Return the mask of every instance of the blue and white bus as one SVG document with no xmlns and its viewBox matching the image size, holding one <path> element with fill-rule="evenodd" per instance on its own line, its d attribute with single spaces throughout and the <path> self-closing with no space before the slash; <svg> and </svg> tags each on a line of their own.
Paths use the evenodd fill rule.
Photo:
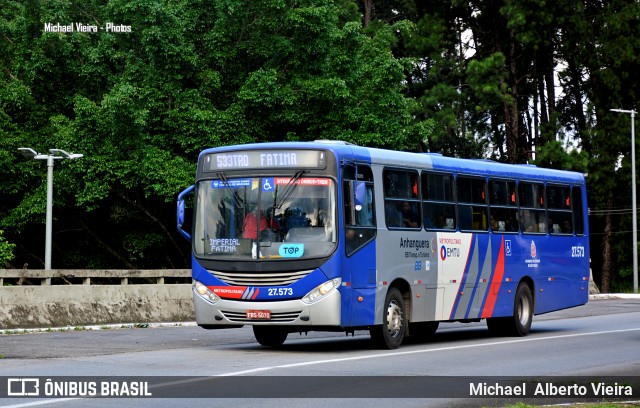
<svg viewBox="0 0 640 408">
<path fill-rule="evenodd" d="M 586 186 L 583 174 L 524 165 L 508 165 L 485 160 L 455 159 L 436 154 L 391 151 L 332 141 L 263 143 L 206 149 L 199 155 L 195 184 L 178 195 L 177 221 L 180 233 L 192 242 L 193 297 L 197 324 L 206 329 L 252 326 L 257 341 L 264 346 L 281 346 L 292 332 L 369 330 L 372 340 L 384 348 L 398 348 L 406 336 L 429 336 L 437 330 L 439 322 L 468 322 L 486 319 L 489 330 L 497 334 L 523 336 L 529 332 L 533 316 L 584 304 L 588 301 L 589 275 L 589 249 Z M 185 195 L 194 194 L 192 228 L 185 232 Z"/>
</svg>

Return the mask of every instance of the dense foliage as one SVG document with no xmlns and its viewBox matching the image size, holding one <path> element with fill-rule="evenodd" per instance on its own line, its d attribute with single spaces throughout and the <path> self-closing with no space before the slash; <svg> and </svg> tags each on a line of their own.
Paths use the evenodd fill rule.
<svg viewBox="0 0 640 408">
<path fill-rule="evenodd" d="M 51 147 L 84 154 L 83 159 L 55 161 L 53 268 L 160 268 L 187 267 L 189 247 L 174 231 L 175 194 L 192 183 L 198 151 L 207 147 L 256 141 L 338 139 L 366 145 L 416 151 L 433 151 L 461 157 L 485 157 L 512 163 L 527 162 L 588 173 L 594 272 L 607 291 L 611 282 L 623 282 L 631 263 L 629 116 L 610 112 L 611 108 L 636 109 L 638 86 L 634 78 L 640 63 L 640 4 L 632 0 L 489 0 L 428 2 L 404 0 L 216 0 L 95 0 L 81 1 L 58 0 L 5 1 L 0 11 L 0 230 L 0 260 L 12 267 L 43 267 L 46 167 L 44 161 L 23 159 L 16 148 L 27 147 L 46 153 Z M 45 32 L 46 23 L 96 25 L 97 33 Z M 106 32 L 106 23 L 130 27 L 131 32 Z"/>
<path fill-rule="evenodd" d="M 144 0 L 73 2 L 52 0 L 39 2 L 9 2 L 0 19 L 2 50 L 1 60 L 0 129 L 3 135 L 1 224 L 16 245 L 14 265 L 21 267 L 24 261 L 40 267 L 46 187 L 44 162 L 27 161 L 17 154 L 17 148 L 27 146 L 43 153 L 52 147 L 85 154 L 83 159 L 55 161 L 54 267 L 77 268 L 124 267 L 184 267 L 189 261 L 188 246 L 177 238 L 174 223 L 174 203 L 177 192 L 192 183 L 197 155 L 201 149 L 225 144 L 281 140 L 339 139 L 372 145 L 413 149 L 425 138 L 428 127 L 411 116 L 416 101 L 403 95 L 404 61 L 393 56 L 389 47 L 414 28 L 408 22 L 384 26 L 374 35 L 363 35 L 355 4 L 326 1 L 221 1 L 211 2 Z M 99 27 L 98 33 L 57 33 L 44 30 L 47 23 L 63 25 L 81 23 Z M 109 22 L 130 27 L 132 32 L 109 33 L 101 30 Z"/>
</svg>

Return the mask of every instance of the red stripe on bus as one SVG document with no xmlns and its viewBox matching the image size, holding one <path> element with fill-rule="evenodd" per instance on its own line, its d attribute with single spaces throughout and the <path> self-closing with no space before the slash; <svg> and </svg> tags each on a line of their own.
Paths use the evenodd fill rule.
<svg viewBox="0 0 640 408">
<path fill-rule="evenodd" d="M 489 288 L 489 292 L 484 307 L 482 311 L 481 318 L 491 317 L 493 312 L 504 273 L 504 236 L 501 241 L 500 251 L 499 252 L 492 281 Z"/>
</svg>

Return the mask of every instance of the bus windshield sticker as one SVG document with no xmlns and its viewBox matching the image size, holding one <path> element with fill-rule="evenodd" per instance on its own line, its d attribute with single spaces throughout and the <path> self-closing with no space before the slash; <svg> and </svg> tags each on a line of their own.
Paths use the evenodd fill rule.
<svg viewBox="0 0 640 408">
<path fill-rule="evenodd" d="M 264 178 L 262 181 L 262 191 L 264 192 L 268 192 L 273 191 L 273 190 L 275 186 L 274 182 L 274 178 Z"/>
<path fill-rule="evenodd" d="M 221 180 L 212 180 L 212 188 L 216 189 L 217 188 L 225 188 L 229 187 L 233 188 L 246 187 L 251 187 L 251 178 L 243 178 L 241 179 L 234 179 L 228 180 L 228 184 Z"/>
<path fill-rule="evenodd" d="M 233 253 L 237 252 L 240 245 L 240 239 L 234 239 L 222 238 L 224 239 L 209 238 L 210 249 L 210 253 Z"/>
<path fill-rule="evenodd" d="M 297 258 L 301 257 L 304 253 L 304 244 L 282 244 L 279 249 L 279 255 L 285 258 Z"/>
<path fill-rule="evenodd" d="M 325 178 L 320 178 L 305 177 L 298 179 L 295 183 L 296 185 L 311 186 L 324 186 L 328 187 L 331 186 L 331 179 Z M 284 185 L 289 184 L 290 178 L 275 178 L 273 182 L 277 185 Z"/>
</svg>

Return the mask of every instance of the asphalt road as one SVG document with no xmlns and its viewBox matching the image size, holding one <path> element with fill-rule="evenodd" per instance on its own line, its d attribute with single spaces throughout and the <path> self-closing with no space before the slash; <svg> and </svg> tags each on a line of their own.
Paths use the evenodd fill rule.
<svg viewBox="0 0 640 408">
<path fill-rule="evenodd" d="M 457 385 L 456 378 L 492 383 L 515 377 L 544 382 L 555 376 L 597 377 L 608 376 L 640 376 L 640 299 L 624 299 L 592 300 L 585 306 L 535 317 L 531 333 L 525 338 L 491 337 L 484 323 L 460 324 L 442 324 L 433 339 L 426 341 L 407 341 L 399 350 L 385 351 L 373 348 L 365 331 L 352 337 L 334 333 L 314 333 L 307 336 L 292 335 L 281 349 L 266 349 L 256 344 L 250 328 L 208 331 L 193 326 L 144 328 L 0 335 L 0 380 L 17 377 L 75 376 L 118 379 L 122 376 L 152 376 L 160 386 L 153 387 L 156 397 L 167 391 L 167 384 L 177 376 L 186 381 L 185 389 L 171 395 L 181 399 L 86 399 L 72 398 L 42 399 L 0 398 L 0 407 L 52 406 L 89 407 L 114 406 L 170 407 L 183 406 L 256 406 L 265 407 L 342 405 L 348 403 L 350 407 L 388 406 L 492 406 L 504 404 L 505 399 L 458 398 L 468 391 L 468 384 Z M 420 381 L 430 378 L 425 386 L 439 387 L 439 379 L 465 390 L 440 398 L 399 398 L 415 391 L 412 381 Z M 200 391 L 222 386 L 235 398 L 189 399 Z M 211 378 L 220 376 L 233 378 L 232 383 L 211 383 Z M 351 396 L 355 397 L 335 400 L 334 395 Z M 363 376 L 377 376 L 363 384 Z M 635 392 L 628 400 L 640 400 Z M 361 397 L 376 394 L 376 400 Z M 265 391 L 254 391 L 266 386 L 270 388 Z M 540 400 L 525 400 L 536 404 Z M 282 399 L 273 395 L 294 398 Z"/>
</svg>

